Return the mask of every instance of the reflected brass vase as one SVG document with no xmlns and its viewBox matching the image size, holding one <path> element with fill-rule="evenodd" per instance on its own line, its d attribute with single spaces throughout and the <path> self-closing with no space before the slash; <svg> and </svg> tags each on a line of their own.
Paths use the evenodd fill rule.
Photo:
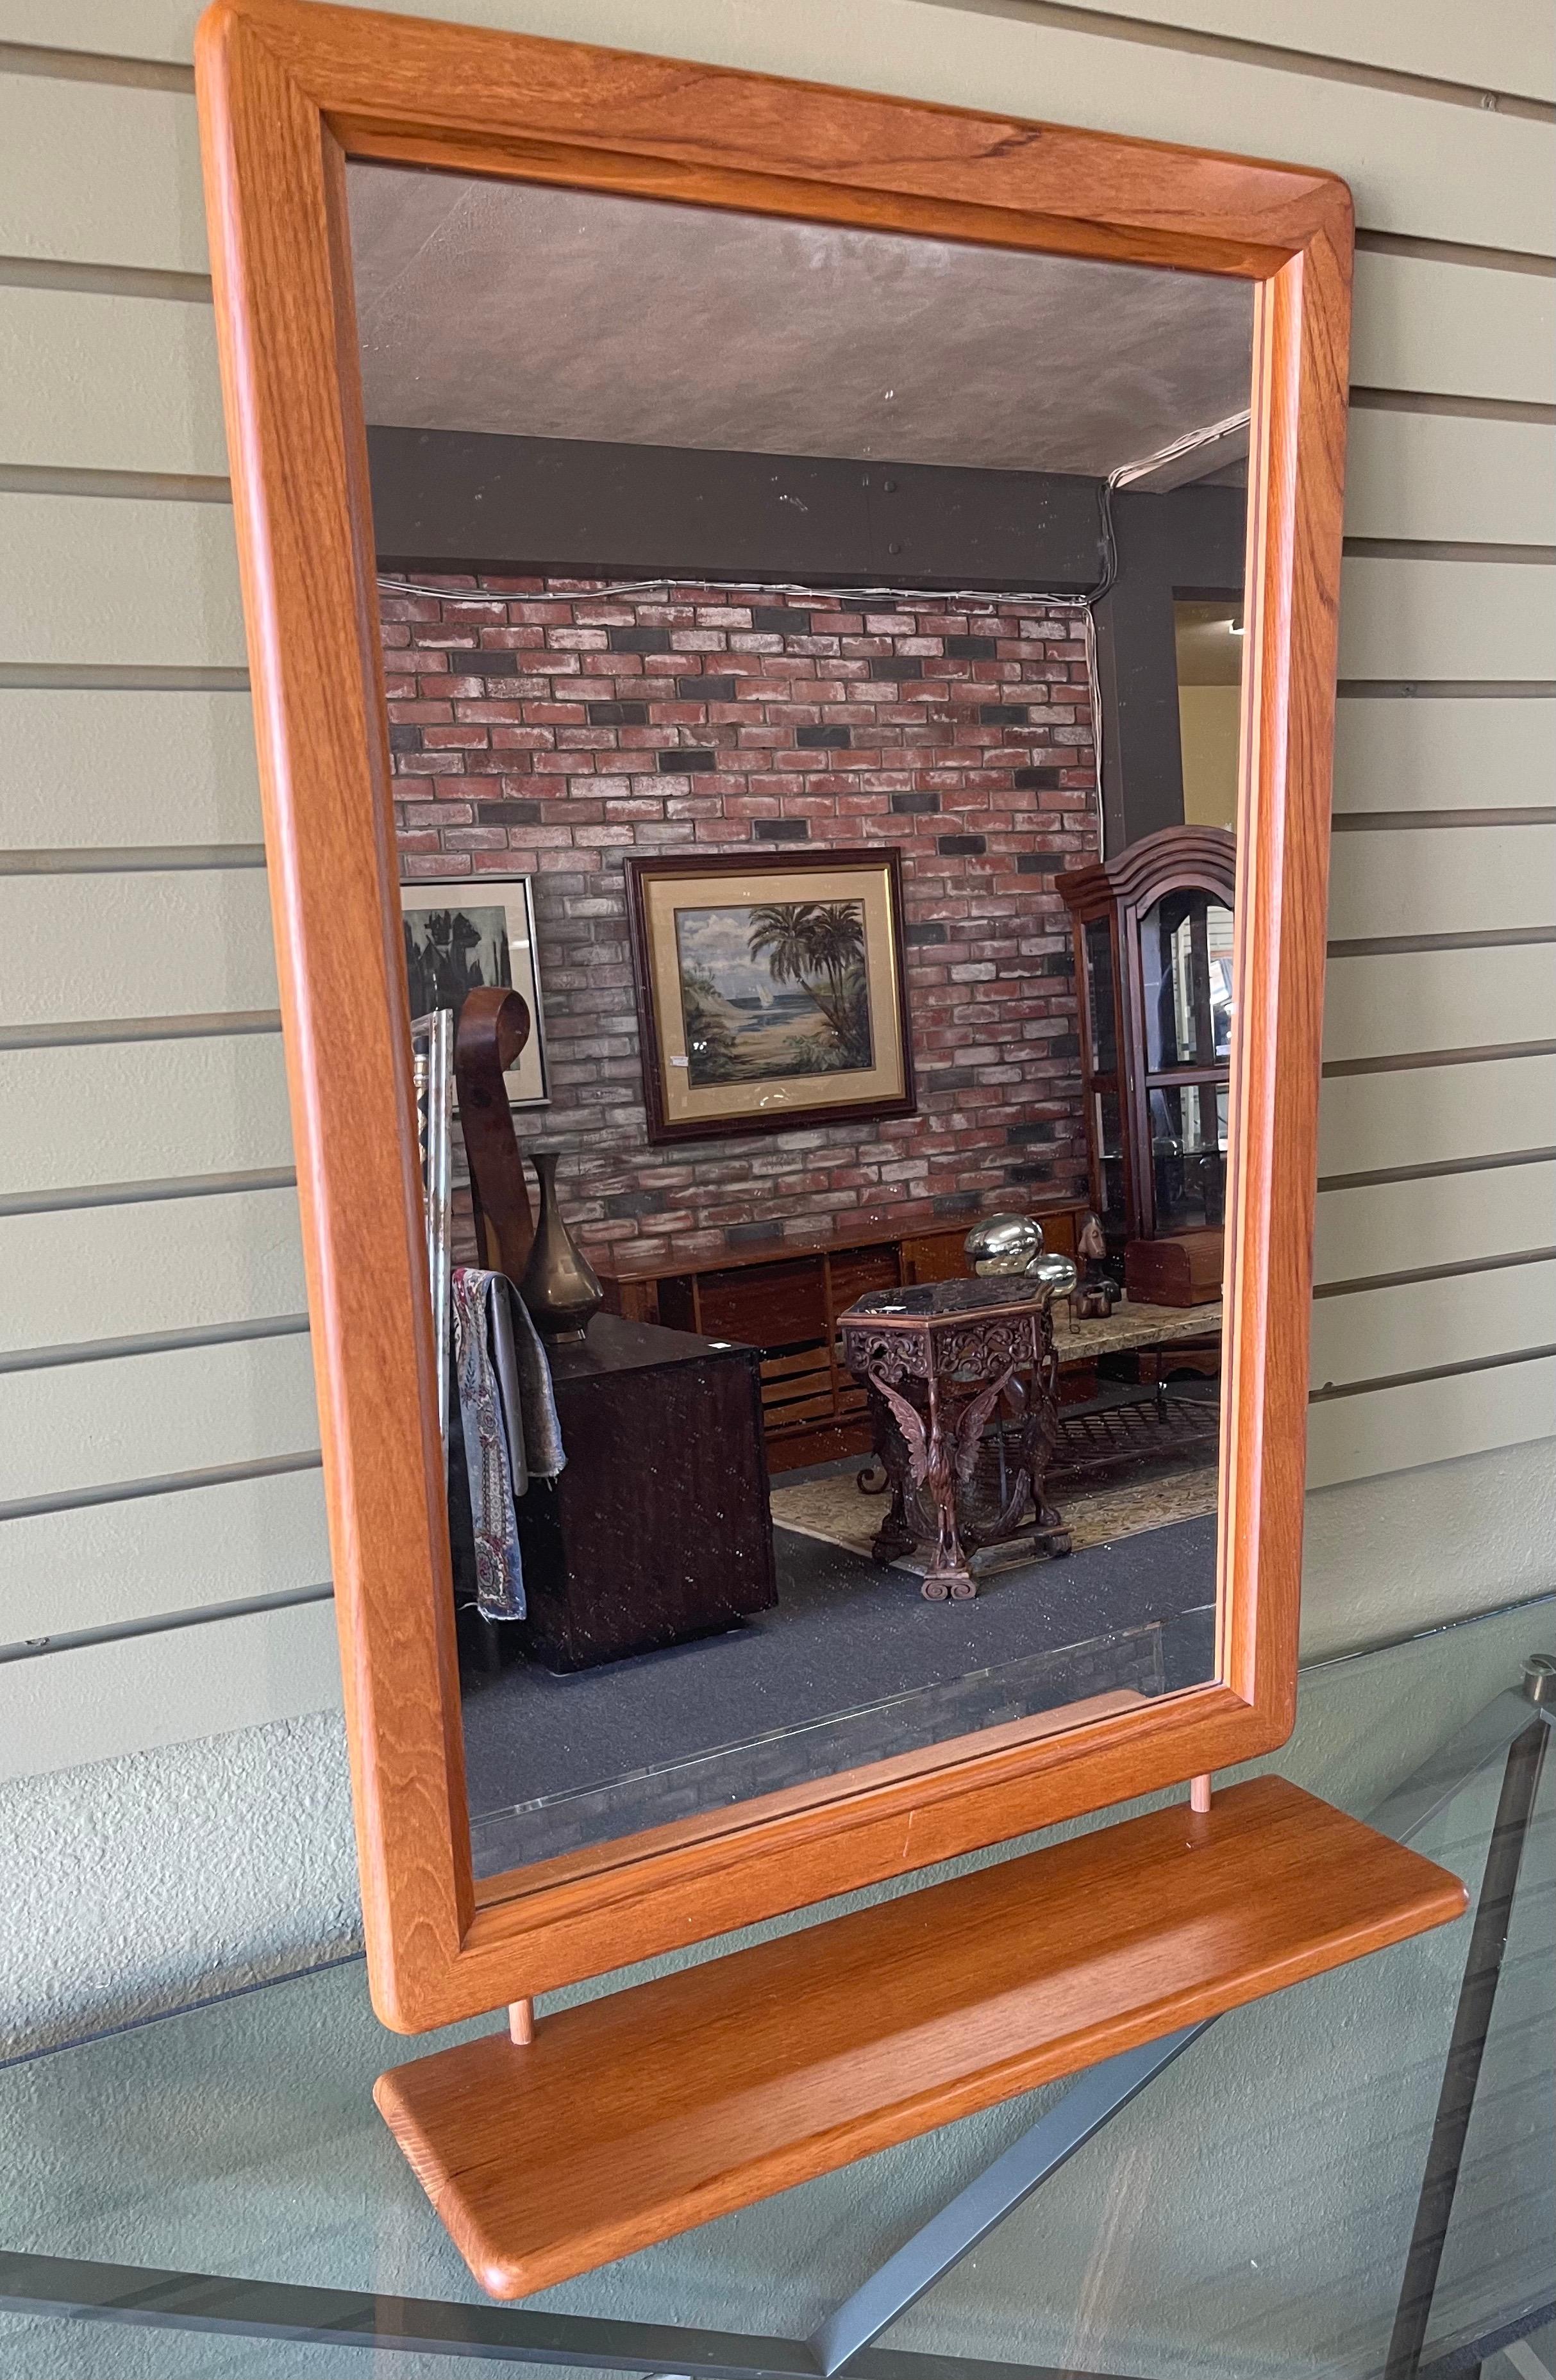
<svg viewBox="0 0 1556 2380">
<path fill-rule="evenodd" d="M 541 1185 L 541 1211 L 529 1259 L 519 1287 L 520 1295 L 543 1339 L 555 1345 L 582 1342 L 590 1319 L 604 1300 L 601 1281 L 570 1235 L 560 1211 L 555 1181 L 560 1151 L 543 1150 L 531 1153 Z"/>
</svg>

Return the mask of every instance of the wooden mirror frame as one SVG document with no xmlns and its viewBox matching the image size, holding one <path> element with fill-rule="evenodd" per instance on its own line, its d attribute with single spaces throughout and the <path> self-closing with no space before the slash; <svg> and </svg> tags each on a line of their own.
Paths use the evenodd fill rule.
<svg viewBox="0 0 1556 2380">
<path fill-rule="evenodd" d="M 1329 174 L 645 55 L 287 0 L 221 0 L 201 19 L 195 54 L 220 336 L 323 1449 L 373 2003 L 389 2024 L 424 2030 L 1267 1753 L 1288 1736 L 1294 1718 L 1353 222 L 1349 191 Z M 975 1737 L 480 1884 L 472 1878 L 346 188 L 348 158 L 523 179 L 962 242 L 1236 275 L 1256 283 L 1226 1309 L 1233 1318 L 1222 1414 L 1218 1682 L 1022 1742 Z"/>
</svg>

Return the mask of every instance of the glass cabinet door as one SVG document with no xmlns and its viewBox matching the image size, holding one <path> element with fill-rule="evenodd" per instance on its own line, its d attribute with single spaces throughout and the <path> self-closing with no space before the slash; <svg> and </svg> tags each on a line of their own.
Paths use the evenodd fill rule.
<svg viewBox="0 0 1556 2380">
<path fill-rule="evenodd" d="M 1173 892 L 1152 905 L 1139 918 L 1139 941 L 1144 1003 L 1148 1073 L 1154 1075 L 1180 1069 L 1211 1067 L 1227 1062 L 1230 1055 L 1233 912 L 1208 890 L 1187 889 Z"/>
</svg>

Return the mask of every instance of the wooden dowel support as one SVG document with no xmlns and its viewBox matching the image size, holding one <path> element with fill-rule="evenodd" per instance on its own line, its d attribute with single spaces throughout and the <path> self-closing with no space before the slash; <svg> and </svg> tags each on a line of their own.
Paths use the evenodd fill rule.
<svg viewBox="0 0 1556 2380">
<path fill-rule="evenodd" d="M 535 2036 L 535 2017 L 532 1998 L 522 1998 L 510 2004 L 508 2011 L 510 2039 L 515 2045 L 523 2046 L 532 2044 Z"/>
<path fill-rule="evenodd" d="M 1202 1815 L 1209 1813 L 1211 1805 L 1211 1777 L 1210 1772 L 1194 1777 L 1190 1781 L 1191 1808 L 1195 1813 Z"/>
</svg>

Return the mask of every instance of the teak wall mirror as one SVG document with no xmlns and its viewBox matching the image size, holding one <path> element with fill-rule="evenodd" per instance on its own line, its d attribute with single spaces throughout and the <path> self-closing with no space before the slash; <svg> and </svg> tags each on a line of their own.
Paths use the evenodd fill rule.
<svg viewBox="0 0 1556 2380">
<path fill-rule="evenodd" d="M 196 54 L 213 259 L 305 1238 L 372 1994 L 384 2021 L 406 2033 L 515 2008 L 508 2031 L 385 2077 L 380 2100 L 474 2270 L 515 2295 L 1223 2005 L 1443 1921 L 1463 1899 L 1453 1881 L 1270 1779 L 1209 1798 L 1210 1775 L 1279 1746 L 1294 1712 L 1352 213 L 1330 175 L 649 57 L 287 0 L 216 0 Z M 1144 287 L 1149 280 L 1241 325 L 1246 493 L 1236 468 L 1216 492 L 1246 528 L 1234 953 L 1205 914 L 1169 925 L 1234 1016 L 1226 1123 L 1209 1149 L 1162 1142 L 1173 1181 L 1226 1171 L 1219 1520 L 1204 1517 L 1199 1670 L 928 1725 L 909 1740 L 844 1732 L 831 1761 L 765 1785 L 760 1773 L 659 1817 L 589 1826 L 498 1862 L 475 1853 L 412 1079 L 393 795 L 417 716 L 390 737 L 383 638 L 465 651 L 467 727 L 428 744 L 488 746 L 487 721 L 561 769 L 597 726 L 626 770 L 635 734 L 683 806 L 625 800 L 622 815 L 666 821 L 662 842 L 718 815 L 709 847 L 730 866 L 733 837 L 752 860 L 736 895 L 710 892 L 675 959 L 638 952 L 673 1008 L 665 1063 L 751 1079 L 882 1063 L 886 1014 L 963 997 L 928 971 L 956 900 L 916 910 L 934 872 L 1001 856 L 1002 834 L 941 832 L 940 794 L 891 775 L 740 812 L 713 774 L 675 776 L 663 754 L 680 747 L 688 771 L 735 750 L 761 671 L 836 653 L 838 719 L 790 735 L 781 709 L 764 713 L 767 745 L 788 739 L 825 766 L 866 732 L 946 746 L 966 729 L 1029 864 L 991 905 L 1018 930 L 1040 871 L 1095 856 L 1084 591 L 1097 563 L 1075 569 L 1046 613 L 1017 568 L 932 577 L 913 619 L 935 632 L 893 645 L 881 616 L 848 613 L 846 565 L 814 573 L 801 623 L 748 607 L 739 581 L 787 586 L 794 568 L 736 571 L 704 555 L 507 548 L 508 590 L 548 594 L 527 613 L 466 579 L 478 626 L 432 627 L 439 545 L 386 552 L 370 469 L 358 300 L 379 311 L 404 280 L 395 221 L 475 190 L 478 207 L 573 207 L 609 225 L 598 251 L 662 234 L 829 242 L 839 274 L 866 254 Z M 1014 1882 L 1018 1864 L 542 2021 L 529 2040 L 536 1994 L 1189 1779 L 1195 1809 L 1159 1815 L 1039 1856 L 1043 1884 Z M 731 1411 L 776 1476 L 773 1407 L 801 1357 L 757 1365 L 720 1334 L 721 1272 L 704 1231 L 681 1271 L 618 1262 L 612 1346 L 651 1332 L 737 1376 Z M 705 581 L 668 627 L 605 610 L 553 642 L 644 674 L 642 701 L 590 678 L 586 698 L 528 724 L 520 701 L 480 700 L 501 662 L 509 691 L 568 607 L 626 564 L 663 593 Z M 950 1280 L 921 1214 L 836 1234 L 813 1261 L 854 1294 L 883 1281 L 927 1285 L 865 1315 L 954 1320 L 985 1284 Z M 546 825 L 534 868 L 554 1121 L 565 1131 L 568 975 L 548 934 L 570 827 Z M 907 849 L 906 953 L 867 848 L 838 849 L 807 909 L 807 879 L 786 846 L 851 800 L 864 825 L 811 840 Z M 1003 1945 L 1015 1964 L 993 2035 L 977 2017 L 978 1968 L 929 1971 L 925 1912 L 944 1907 L 943 1937 Z M 1084 1951 L 1104 1924 L 1139 1937 L 1134 1980 L 1116 2007 L 1088 2006 Z M 923 1047 L 880 1129 L 909 1166 L 933 1119 Z M 645 2162 L 619 2154 L 625 2131 L 663 2127 L 718 2075 L 723 2108 Z M 1052 782 L 1053 822 L 1082 842 L 1047 860 L 1033 844 L 1024 787 Z M 817 2095 L 794 2067 L 796 2031 L 849 2069 Z M 790 2085 L 748 2136 L 731 2109 L 741 2081 Z M 918 1601 L 918 1576 L 887 1584 L 921 1628 L 950 1626 L 965 1607 Z M 919 2084 L 904 2099 L 889 2027 L 918 2022 Z M 833 1378 L 840 1290 L 804 1358 Z M 519 2175 L 478 2138 L 484 2121 L 530 2143 Z M 1017 1440 L 968 1423 L 966 1462 L 998 1463 Z M 1192 1920 L 1240 1911 L 1209 1970 Z M 934 671 L 963 672 L 944 713 L 911 706 Z M 541 249 L 540 215 L 504 217 L 505 253 Z M 1040 700 L 1007 701 L 1028 651 L 1046 653 Z M 1049 880 L 1045 955 L 1025 970 L 1068 970 Z M 576 897 L 577 932 L 623 900 L 618 849 L 608 899 Z M 565 2107 L 569 2145 L 560 2166 L 532 2153 Z M 628 1663 L 605 1670 L 610 1713 L 631 1714 Z M 974 1591 L 943 1546 L 918 1576 Z M 728 647 L 729 673 L 697 708 L 704 656 Z M 1107 482 L 1118 454 L 1048 467 Z M 551 437 L 650 437 L 564 419 Z M 1054 739 L 1047 769 L 999 739 Z M 805 451 L 869 454 L 822 427 Z M 419 871 L 449 873 L 431 826 Z M 586 1422 L 563 1414 L 581 1476 Z M 506 806 L 524 821 L 551 820 L 544 800 Z M 482 434 L 482 419 L 435 417 L 433 427 Z M 1224 570 L 1190 574 L 1175 592 L 1223 583 Z M 1024 1933 L 1037 1903 L 1072 1914 Z M 640 940 L 654 932 L 654 897 L 639 910 Z"/>
</svg>

